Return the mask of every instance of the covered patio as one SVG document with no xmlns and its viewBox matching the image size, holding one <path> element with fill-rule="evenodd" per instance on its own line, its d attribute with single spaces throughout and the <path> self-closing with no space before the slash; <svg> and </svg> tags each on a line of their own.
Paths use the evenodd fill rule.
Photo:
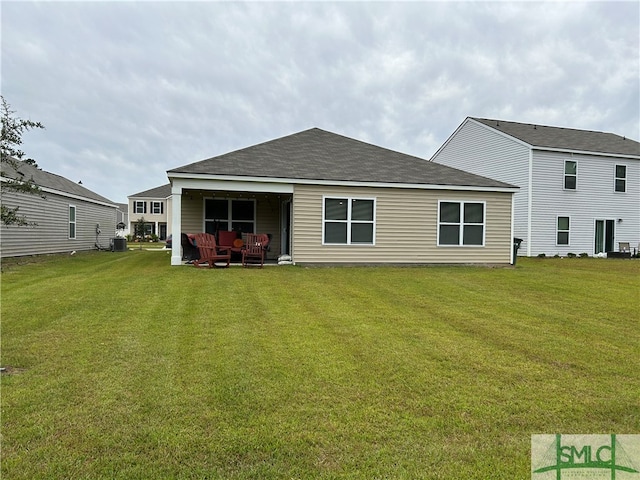
<svg viewBox="0 0 640 480">
<path fill-rule="evenodd" d="M 209 233 L 215 235 L 218 240 L 221 232 L 233 232 L 241 240 L 251 233 L 266 234 L 270 237 L 266 260 L 271 264 L 281 255 L 290 254 L 291 238 L 291 208 L 293 186 L 284 184 L 278 184 L 218 181 L 196 181 L 188 179 L 172 178 L 172 206 L 171 219 L 174 238 L 181 238 L 181 234 Z M 184 263 L 180 242 L 173 242 L 172 248 L 171 265 L 179 265 Z M 235 252 L 231 262 L 235 263 L 239 252 Z"/>
</svg>

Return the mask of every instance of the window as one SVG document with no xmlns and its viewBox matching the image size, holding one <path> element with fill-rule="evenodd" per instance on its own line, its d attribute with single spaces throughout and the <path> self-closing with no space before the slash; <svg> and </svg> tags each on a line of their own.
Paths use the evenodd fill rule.
<svg viewBox="0 0 640 480">
<path fill-rule="evenodd" d="M 324 199 L 323 214 L 323 244 L 374 245 L 375 203 L 374 199 L 352 198 L 328 198 Z"/>
<path fill-rule="evenodd" d="M 557 217 L 557 245 L 569 245 L 570 217 Z"/>
<path fill-rule="evenodd" d="M 69 239 L 75 239 L 76 237 L 76 207 L 72 205 L 69 205 Z"/>
<path fill-rule="evenodd" d="M 626 192 L 626 174 L 627 172 L 626 165 L 615 165 L 615 192 Z"/>
<path fill-rule="evenodd" d="M 485 202 L 459 202 L 439 201 L 438 224 L 438 246 L 484 246 L 485 219 Z"/>
<path fill-rule="evenodd" d="M 134 213 L 137 214 L 146 214 L 146 202 L 144 201 L 134 201 Z"/>
<path fill-rule="evenodd" d="M 571 190 L 576 190 L 577 180 L 577 162 L 573 161 L 565 161 L 564 170 L 564 189 Z"/>
<path fill-rule="evenodd" d="M 151 202 L 151 213 L 154 214 L 163 214 L 163 202 L 156 201 L 152 201 L 154 202 Z"/>
<path fill-rule="evenodd" d="M 233 199 L 205 199 L 205 232 L 210 233 L 214 233 L 219 230 L 228 230 L 239 231 L 243 233 L 255 233 L 255 200 Z"/>
</svg>

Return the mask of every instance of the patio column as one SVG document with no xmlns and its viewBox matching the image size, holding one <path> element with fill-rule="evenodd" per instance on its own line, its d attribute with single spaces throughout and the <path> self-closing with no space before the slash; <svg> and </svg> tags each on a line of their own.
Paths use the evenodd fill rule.
<svg viewBox="0 0 640 480">
<path fill-rule="evenodd" d="M 182 265 L 181 228 L 181 205 L 182 187 L 172 187 L 172 216 L 171 220 L 172 224 L 172 244 L 171 265 Z"/>
</svg>

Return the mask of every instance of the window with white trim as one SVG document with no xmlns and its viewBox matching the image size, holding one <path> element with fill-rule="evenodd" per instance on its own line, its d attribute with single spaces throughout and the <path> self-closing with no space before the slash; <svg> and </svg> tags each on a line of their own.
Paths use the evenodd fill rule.
<svg viewBox="0 0 640 480">
<path fill-rule="evenodd" d="M 577 184 L 577 161 L 572 161 L 566 160 L 564 166 L 564 189 L 569 190 L 576 190 Z"/>
<path fill-rule="evenodd" d="M 252 199 L 232 199 L 210 198 L 205 200 L 205 232 L 214 234 L 220 230 L 230 230 L 245 233 L 256 233 L 256 202 Z"/>
<path fill-rule="evenodd" d="M 151 204 L 151 214 L 163 214 L 163 202 L 159 201 L 152 201 Z"/>
<path fill-rule="evenodd" d="M 145 214 L 147 213 L 146 206 L 146 202 L 144 201 L 134 201 L 134 213 L 137 214 Z"/>
<path fill-rule="evenodd" d="M 76 228 L 77 224 L 76 215 L 76 206 L 72 205 L 69 205 L 69 239 L 75 239 L 76 237 Z"/>
<path fill-rule="evenodd" d="M 557 216 L 557 221 L 556 238 L 557 236 L 556 245 L 569 245 L 570 227 L 570 217 L 566 216 Z"/>
<path fill-rule="evenodd" d="M 438 239 L 437 241 L 439 246 L 484 246 L 485 236 L 485 202 L 445 201 L 439 201 L 438 208 Z"/>
<path fill-rule="evenodd" d="M 373 245 L 375 241 L 375 199 L 368 198 L 332 197 L 324 197 L 323 202 L 323 244 L 366 245 Z"/>
<path fill-rule="evenodd" d="M 626 165 L 615 165 L 615 192 L 618 192 L 622 193 L 626 192 L 626 185 L 627 169 Z"/>
</svg>

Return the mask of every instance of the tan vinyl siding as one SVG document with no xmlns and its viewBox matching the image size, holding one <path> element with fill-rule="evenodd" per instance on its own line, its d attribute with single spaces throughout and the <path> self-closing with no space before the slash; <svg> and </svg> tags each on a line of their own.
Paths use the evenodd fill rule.
<svg viewBox="0 0 640 480">
<path fill-rule="evenodd" d="M 2 226 L 0 240 L 2 258 L 3 257 L 57 253 L 95 249 L 96 242 L 103 248 L 110 248 L 110 238 L 115 237 L 116 227 L 116 208 L 97 204 L 83 200 L 66 197 L 52 193 L 46 193 L 45 199 L 35 195 L 13 193 L 2 196 L 4 204 L 11 208 L 20 207 L 19 214 L 27 216 L 27 221 L 37 223 L 36 226 Z M 76 239 L 69 239 L 69 205 L 76 206 Z M 96 224 L 100 224 L 101 233 L 96 236 Z"/>
<path fill-rule="evenodd" d="M 181 196 L 182 204 L 181 227 L 182 233 L 199 233 L 204 231 L 204 199 L 202 194 L 192 193 L 194 194 L 184 194 Z"/>
<path fill-rule="evenodd" d="M 507 264 L 510 260 L 511 244 L 511 213 L 512 193 L 380 188 L 327 187 L 299 185 L 295 188 L 293 202 L 293 255 L 295 263 L 345 263 L 368 264 L 384 263 L 405 264 L 465 263 Z M 323 196 L 376 198 L 375 245 L 360 246 L 344 245 L 322 245 L 322 208 Z M 486 201 L 485 247 L 437 247 L 437 212 L 439 200 L 464 201 Z"/>
</svg>

